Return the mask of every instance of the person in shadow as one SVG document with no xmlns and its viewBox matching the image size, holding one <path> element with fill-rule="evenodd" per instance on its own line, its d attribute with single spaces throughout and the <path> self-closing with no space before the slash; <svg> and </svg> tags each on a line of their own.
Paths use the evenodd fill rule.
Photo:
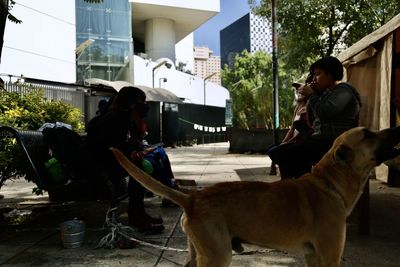
<svg viewBox="0 0 400 267">
<path fill-rule="evenodd" d="M 301 93 L 300 92 L 304 90 L 304 87 L 309 87 L 313 77 L 310 73 L 309 75 L 303 76 L 292 84 L 295 89 L 295 98 L 296 104 L 293 115 L 291 127 L 280 144 L 271 146 L 268 150 L 267 154 L 272 161 L 271 170 L 274 166 L 273 165 L 280 161 L 283 155 L 285 155 L 287 150 L 296 144 L 303 143 L 305 139 L 313 133 L 313 130 L 308 118 L 307 109 L 307 103 L 308 97 Z M 286 170 L 280 171 L 280 175 L 282 179 L 289 178 L 285 171 Z"/>
<path fill-rule="evenodd" d="M 129 86 L 121 89 L 114 99 L 107 111 L 91 120 L 88 124 L 87 129 L 87 143 L 89 150 L 97 165 L 99 173 L 111 178 L 116 184 L 128 176 L 127 172 L 120 166 L 109 148 L 113 147 L 120 150 L 133 161 L 136 162 L 138 153 L 142 152 L 137 142 L 137 136 L 140 134 L 135 126 L 135 118 L 146 110 L 147 106 L 145 93 L 138 88 Z M 145 189 L 131 177 L 128 184 L 129 205 L 128 210 L 129 225 L 138 229 L 139 232 L 150 234 L 156 234 L 162 232 L 164 228 L 162 218 L 150 216 L 145 210 L 144 205 L 144 199 Z"/>
<path fill-rule="evenodd" d="M 146 139 L 148 135 L 148 129 L 147 124 L 145 120 L 150 107 L 146 106 L 139 112 L 134 110 L 134 124 L 136 131 L 138 134 L 135 140 L 140 148 L 137 152 L 134 157 L 135 162 L 145 170 L 149 174 L 156 179 L 162 183 L 167 186 L 175 189 L 179 189 L 174 177 L 168 155 L 163 147 L 164 143 L 160 143 L 153 145 L 149 145 Z M 175 204 L 166 199 L 162 199 L 162 207 L 176 206 Z"/>
</svg>

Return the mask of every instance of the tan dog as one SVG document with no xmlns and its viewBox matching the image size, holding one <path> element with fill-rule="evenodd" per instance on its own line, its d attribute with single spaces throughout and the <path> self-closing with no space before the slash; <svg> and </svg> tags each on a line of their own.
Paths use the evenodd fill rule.
<svg viewBox="0 0 400 267">
<path fill-rule="evenodd" d="M 190 250 L 189 260 L 186 266 L 210 267 L 215 266 L 230 266 L 232 250 L 241 250 L 241 242 L 292 252 L 304 253 L 307 266 L 339 266 L 345 242 L 346 220 L 363 190 L 370 171 L 379 164 L 400 154 L 394 147 L 400 140 L 400 127 L 377 132 L 373 132 L 360 127 L 348 131 L 337 138 L 333 146 L 314 168 L 311 173 L 307 174 L 296 180 L 284 180 L 272 183 L 256 182 L 232 182 L 220 183 L 200 191 L 187 194 L 168 188 L 145 173 L 133 164 L 118 150 L 112 149 L 119 162 L 129 173 L 146 188 L 161 196 L 169 199 L 182 207 L 184 211 L 182 226 L 189 240 Z"/>
</svg>

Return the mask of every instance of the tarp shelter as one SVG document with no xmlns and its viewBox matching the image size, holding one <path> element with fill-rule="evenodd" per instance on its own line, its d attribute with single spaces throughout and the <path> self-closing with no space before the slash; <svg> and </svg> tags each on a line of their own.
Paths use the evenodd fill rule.
<svg viewBox="0 0 400 267">
<path fill-rule="evenodd" d="M 400 13 L 387 23 L 372 33 L 366 36 L 337 56 L 342 63 L 345 69 L 345 75 L 344 80 L 349 82 L 355 86 L 360 94 L 361 98 L 362 106 L 360 113 L 360 125 L 365 126 L 373 130 L 378 130 L 399 125 L 400 97 Z M 358 202 L 360 223 L 359 228 L 360 232 L 365 234 L 369 233 L 369 183 L 367 183 L 363 194 Z M 377 178 L 385 178 L 386 176 L 389 185 L 400 185 L 400 177 L 399 172 L 381 165 L 376 171 Z"/>
<path fill-rule="evenodd" d="M 395 99 L 399 99 L 400 87 L 400 67 L 399 63 L 400 47 L 400 13 L 394 18 L 374 32 L 366 36 L 356 43 L 338 55 L 338 57 L 345 67 L 345 79 L 354 85 L 361 95 L 363 107 L 361 111 L 360 124 L 376 130 L 383 129 L 392 126 L 398 125 L 399 105 L 395 105 Z"/>
<path fill-rule="evenodd" d="M 105 90 L 113 90 L 117 92 L 122 88 L 126 86 L 133 86 L 138 88 L 145 92 L 146 96 L 146 101 L 151 102 L 163 102 L 181 104 L 184 102 L 180 98 L 168 90 L 161 88 L 154 88 L 142 85 L 134 85 L 131 83 L 124 81 L 109 81 L 101 79 L 94 78 L 84 80 L 86 85 L 93 86 L 98 86 Z"/>
<path fill-rule="evenodd" d="M 399 115 L 400 113 L 400 13 L 387 23 L 372 33 L 366 36 L 350 47 L 338 55 L 345 68 L 345 79 L 355 86 L 361 95 L 362 107 L 360 114 L 360 125 L 374 130 L 378 130 L 386 128 L 400 125 Z M 389 170 L 388 184 L 396 185 L 400 185 L 400 176 L 395 179 Z M 377 169 L 377 176 L 382 177 L 387 177 L 387 172 L 382 172 L 382 168 Z"/>
</svg>

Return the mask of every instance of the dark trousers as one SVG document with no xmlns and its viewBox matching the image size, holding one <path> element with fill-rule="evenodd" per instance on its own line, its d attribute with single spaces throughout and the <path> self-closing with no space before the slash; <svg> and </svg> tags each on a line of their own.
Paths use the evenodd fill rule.
<svg viewBox="0 0 400 267">
<path fill-rule="evenodd" d="M 279 165 L 279 168 L 282 178 L 296 178 L 311 171 L 312 165 L 319 161 L 322 157 L 331 147 L 336 137 L 315 135 L 316 136 L 311 136 L 301 143 L 289 143 L 277 145 L 270 148 L 267 153 L 273 162 Z"/>
<path fill-rule="evenodd" d="M 161 155 L 158 153 L 149 153 L 151 154 L 147 155 L 145 159 L 147 160 L 152 164 L 153 168 L 153 172 L 152 176 L 159 181 L 165 185 L 169 187 L 174 187 L 175 185 L 172 179 L 174 178 L 174 177 L 169 159 L 167 155 Z"/>
<path fill-rule="evenodd" d="M 129 175 L 119 164 L 115 159 L 107 164 L 105 164 L 98 166 L 97 171 L 101 173 L 100 176 L 111 181 L 116 189 L 121 185 L 122 187 L 125 182 L 125 178 Z M 128 184 L 129 209 L 140 209 L 140 210 L 144 208 L 144 196 L 146 191 L 144 187 L 139 183 L 131 177 L 129 177 Z"/>
</svg>

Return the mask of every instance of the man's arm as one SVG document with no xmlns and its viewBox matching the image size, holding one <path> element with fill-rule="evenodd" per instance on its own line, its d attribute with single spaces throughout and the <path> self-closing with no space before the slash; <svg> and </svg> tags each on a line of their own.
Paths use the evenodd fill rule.
<svg viewBox="0 0 400 267">
<path fill-rule="evenodd" d="M 353 93 L 352 93 L 351 89 L 344 85 L 338 85 L 335 89 L 331 91 L 326 93 L 328 95 L 324 95 L 319 98 L 316 94 L 310 95 L 309 102 L 310 106 L 319 119 L 324 121 L 329 120 L 333 118 L 342 112 L 353 97 Z"/>
</svg>

